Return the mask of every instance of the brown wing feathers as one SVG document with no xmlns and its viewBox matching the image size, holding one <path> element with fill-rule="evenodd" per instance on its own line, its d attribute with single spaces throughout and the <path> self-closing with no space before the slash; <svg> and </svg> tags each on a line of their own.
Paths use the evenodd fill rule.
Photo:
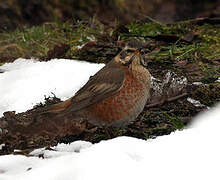
<svg viewBox="0 0 220 180">
<path fill-rule="evenodd" d="M 96 103 L 101 100 L 110 96 L 118 91 L 119 91 L 122 86 L 125 79 L 125 73 L 123 69 L 118 67 L 119 65 L 114 62 L 111 62 L 108 64 L 98 72 L 92 77 L 89 80 L 75 95 L 75 96 L 61 103 L 50 106 L 52 107 L 47 108 L 46 112 L 53 113 L 57 113 L 61 111 L 72 112 L 77 111 L 90 105 Z"/>
</svg>

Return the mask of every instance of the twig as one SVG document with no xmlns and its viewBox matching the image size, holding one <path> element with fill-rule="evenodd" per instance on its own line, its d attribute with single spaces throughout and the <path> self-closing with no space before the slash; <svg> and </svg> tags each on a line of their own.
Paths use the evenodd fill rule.
<svg viewBox="0 0 220 180">
<path fill-rule="evenodd" d="M 138 14 L 144 17 L 151 22 L 161 25 L 163 25 L 163 24 L 156 20 L 146 15 L 140 13 Z"/>
</svg>

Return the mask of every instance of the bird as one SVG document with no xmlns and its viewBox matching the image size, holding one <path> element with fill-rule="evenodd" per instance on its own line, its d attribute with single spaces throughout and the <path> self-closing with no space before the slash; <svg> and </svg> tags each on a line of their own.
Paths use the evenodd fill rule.
<svg viewBox="0 0 220 180">
<path fill-rule="evenodd" d="M 62 119 L 64 117 L 69 114 L 68 118 L 75 117 L 79 117 L 96 126 L 107 127 L 111 126 L 116 127 L 123 127 L 134 121 L 137 116 L 141 113 L 150 95 L 150 91 L 151 75 L 147 68 L 147 63 L 140 49 L 130 47 L 126 46 L 125 48 L 100 70 L 93 76 L 87 82 L 73 97 L 63 102 L 53 105 L 46 109 L 44 113 L 56 114 L 58 118 Z"/>
<path fill-rule="evenodd" d="M 24 138 L 31 138 L 34 136 L 47 135 L 48 137 L 52 137 L 79 134 L 87 130 L 88 123 L 91 126 L 104 128 L 115 127 L 125 127 L 134 121 L 144 108 L 147 101 L 150 97 L 150 93 L 151 75 L 147 68 L 147 61 L 144 57 L 142 49 L 125 46 L 120 53 L 119 53 L 100 70 L 95 75 L 91 76 L 86 84 L 82 88 L 78 90 L 74 96 L 62 102 L 45 107 L 38 112 L 36 110 L 36 116 L 30 118 L 26 118 L 22 121 L 16 118 L 16 115 L 12 113 L 5 113 L 1 125 L 0 121 L 0 128 L 7 130 L 7 135 L 18 136 Z M 12 116 L 13 121 L 10 120 Z"/>
</svg>

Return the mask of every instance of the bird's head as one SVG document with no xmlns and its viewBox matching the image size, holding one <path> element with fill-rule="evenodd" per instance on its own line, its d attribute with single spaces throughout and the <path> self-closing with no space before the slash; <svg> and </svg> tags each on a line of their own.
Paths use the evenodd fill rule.
<svg viewBox="0 0 220 180">
<path fill-rule="evenodd" d="M 124 66 L 137 65 L 141 65 L 145 67 L 147 66 L 147 63 L 145 58 L 144 57 L 144 53 L 142 49 L 133 48 L 129 47 L 126 46 L 120 53 L 116 56 L 115 61 L 123 65 Z"/>
</svg>

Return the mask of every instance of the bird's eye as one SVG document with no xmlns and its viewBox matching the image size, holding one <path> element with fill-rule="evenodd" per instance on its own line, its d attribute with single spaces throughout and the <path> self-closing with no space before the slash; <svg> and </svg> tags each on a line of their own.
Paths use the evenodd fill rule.
<svg viewBox="0 0 220 180">
<path fill-rule="evenodd" d="M 144 53 L 146 52 L 142 49 L 140 49 L 141 56 L 142 55 L 146 54 Z"/>
<path fill-rule="evenodd" d="M 126 51 L 122 51 L 120 54 L 120 58 L 123 59 L 125 59 L 126 55 L 127 57 L 127 52 Z"/>
<path fill-rule="evenodd" d="M 120 53 L 120 57 L 121 59 L 125 59 L 126 57 L 126 55 L 127 57 L 129 53 L 133 53 L 135 51 L 132 49 L 127 49 L 125 50 Z"/>
</svg>

